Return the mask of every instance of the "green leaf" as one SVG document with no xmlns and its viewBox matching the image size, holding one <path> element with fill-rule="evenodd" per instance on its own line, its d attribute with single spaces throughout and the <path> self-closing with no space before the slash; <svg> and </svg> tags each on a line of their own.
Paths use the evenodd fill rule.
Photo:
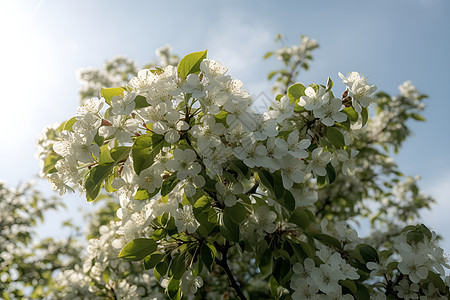
<svg viewBox="0 0 450 300">
<path fill-rule="evenodd" d="M 166 143 L 164 139 L 164 136 L 156 134 L 145 134 L 147 135 L 142 135 L 136 138 L 135 142 L 132 147 L 133 164 L 135 172 L 139 175 L 141 171 L 151 166 L 154 162 L 155 157 L 159 154 Z"/>
<path fill-rule="evenodd" d="M 282 285 L 284 284 L 286 279 L 288 279 L 287 275 L 291 269 L 291 265 L 289 261 L 283 258 L 279 258 L 275 261 L 275 265 L 274 265 L 272 274 L 279 284 Z"/>
<path fill-rule="evenodd" d="M 244 164 L 241 160 L 236 159 L 231 161 L 230 161 L 229 165 L 230 169 L 234 170 L 236 172 L 242 177 L 248 179 L 250 178 L 250 174 L 248 166 Z"/>
<path fill-rule="evenodd" d="M 352 108 L 354 107 L 344 107 L 346 108 L 342 109 L 342 112 L 346 114 L 349 120 L 353 123 L 358 121 L 358 113 Z"/>
<path fill-rule="evenodd" d="M 294 252 L 297 261 L 302 262 L 307 258 L 309 257 L 309 256 L 303 249 L 299 244 L 297 244 L 293 241 L 289 241 Z M 316 253 L 313 253 L 313 257 L 315 254 Z"/>
<path fill-rule="evenodd" d="M 373 247 L 367 244 L 361 244 L 363 245 L 359 245 L 358 249 L 360 253 L 362 258 L 364 259 L 365 263 L 370 262 L 379 262 L 379 258 L 378 253 Z"/>
<path fill-rule="evenodd" d="M 213 261 L 214 263 L 214 257 L 215 257 L 213 252 L 206 244 L 202 244 L 200 248 L 200 255 L 203 262 L 209 271 L 212 271 Z"/>
<path fill-rule="evenodd" d="M 143 189 L 141 188 L 137 190 L 135 195 L 134 198 L 136 200 L 145 200 L 150 198 L 156 195 L 160 190 L 159 188 L 155 189 L 156 190 L 152 193 L 149 193 L 147 189 Z"/>
<path fill-rule="evenodd" d="M 131 151 L 131 147 L 127 146 L 121 146 L 111 149 L 110 154 L 113 160 L 117 163 L 118 163 L 125 160 L 128 156 L 129 152 Z"/>
<path fill-rule="evenodd" d="M 291 192 L 285 189 L 283 186 L 281 174 L 280 172 L 271 173 L 266 170 L 259 170 L 257 174 L 260 179 L 261 183 L 271 192 L 274 197 L 275 195 L 275 200 L 286 208 L 290 211 L 293 211 L 295 208 L 295 200 Z"/>
<path fill-rule="evenodd" d="M 177 279 L 181 279 L 182 276 L 186 270 L 184 255 L 177 255 L 173 257 L 169 270 L 170 270 L 170 273 L 169 273 L 173 278 Z"/>
<path fill-rule="evenodd" d="M 135 99 L 134 98 L 135 105 L 135 109 L 138 109 L 150 106 L 150 105 L 147 101 L 145 97 L 141 95 L 137 95 Z"/>
<path fill-rule="evenodd" d="M 98 131 L 94 137 L 94 141 L 100 148 L 103 145 L 105 138 L 102 136 L 98 134 Z"/>
<path fill-rule="evenodd" d="M 73 126 L 77 121 L 76 117 L 73 117 L 67 121 L 63 123 L 64 125 L 62 129 L 62 130 L 66 130 L 74 132 L 73 131 Z"/>
<path fill-rule="evenodd" d="M 224 215 L 226 215 L 230 217 L 236 224 L 241 224 L 245 219 L 247 215 L 247 211 L 244 205 L 240 203 L 236 203 L 234 206 L 230 207 L 226 207 L 223 211 Z"/>
<path fill-rule="evenodd" d="M 98 165 L 91 169 L 87 178 L 84 185 L 86 192 L 87 201 L 91 202 L 96 199 L 101 189 L 104 180 L 110 176 L 113 169 L 116 164 L 114 163 L 110 163 L 108 164 Z"/>
<path fill-rule="evenodd" d="M 272 253 L 270 248 L 267 248 L 262 254 L 259 259 L 259 262 L 258 266 L 260 270 L 262 278 L 263 277 L 264 278 L 272 274 L 273 260 Z"/>
<path fill-rule="evenodd" d="M 149 270 L 154 268 L 157 264 L 161 262 L 166 255 L 166 254 L 159 252 L 155 252 L 150 255 L 146 256 L 143 261 L 143 265 L 145 270 Z"/>
<path fill-rule="evenodd" d="M 432 282 L 434 286 L 438 288 L 442 293 L 446 293 L 446 286 L 440 275 L 437 274 L 431 271 L 429 271 L 427 279 L 431 282 Z"/>
<path fill-rule="evenodd" d="M 316 239 L 322 243 L 326 245 L 331 246 L 337 249 L 341 249 L 341 244 L 339 240 L 329 235 L 320 233 L 319 234 L 315 234 L 314 237 Z"/>
<path fill-rule="evenodd" d="M 330 184 L 334 182 L 336 178 L 336 173 L 334 167 L 330 164 L 332 163 L 328 163 L 326 166 L 326 168 L 328 179 Z"/>
<path fill-rule="evenodd" d="M 271 293 L 274 298 L 278 300 L 282 296 L 284 288 L 280 286 L 276 280 L 273 276 L 271 276 L 269 281 L 270 289 Z"/>
<path fill-rule="evenodd" d="M 257 174 L 262 184 L 274 195 L 275 195 L 274 186 L 274 181 L 273 177 L 271 173 L 265 170 L 259 170 Z"/>
<path fill-rule="evenodd" d="M 356 295 L 357 293 L 357 287 L 354 281 L 348 279 L 340 282 L 341 286 L 345 287 L 352 292 L 353 295 Z"/>
<path fill-rule="evenodd" d="M 120 88 L 101 88 L 101 95 L 105 100 L 106 103 L 110 105 L 111 105 L 111 99 L 115 96 L 122 96 L 124 91 L 125 91 L 124 89 L 119 87 Z"/>
<path fill-rule="evenodd" d="M 189 74 L 198 74 L 200 71 L 200 63 L 205 59 L 207 54 L 207 50 L 204 51 L 191 53 L 182 58 L 182 59 L 178 65 L 177 71 L 178 77 L 182 79 L 186 79 Z"/>
<path fill-rule="evenodd" d="M 272 51 L 270 51 L 266 53 L 263 58 L 266 59 L 273 55 L 275 53 Z"/>
<path fill-rule="evenodd" d="M 109 193 L 112 193 L 117 190 L 113 188 L 111 184 L 116 177 L 114 173 L 111 175 L 105 180 L 104 185 L 105 191 Z"/>
<path fill-rule="evenodd" d="M 288 88 L 288 92 L 287 93 L 291 104 L 292 103 L 296 103 L 298 99 L 299 100 L 301 96 L 305 96 L 305 86 L 299 83 L 297 83 L 292 85 Z"/>
<path fill-rule="evenodd" d="M 131 241 L 126 245 L 124 247 L 120 252 L 118 256 L 119 258 L 123 258 L 134 261 L 141 260 L 156 251 L 157 247 L 157 243 L 153 239 L 143 238 L 139 238 Z"/>
<path fill-rule="evenodd" d="M 106 144 L 100 147 L 99 165 L 100 164 L 104 164 L 113 163 L 114 161 L 114 160 L 111 156 L 110 149 L 108 144 Z"/>
<path fill-rule="evenodd" d="M 304 210 L 307 210 L 299 207 L 294 210 L 289 219 L 289 222 L 295 224 L 304 229 L 305 229 L 309 226 L 310 222 L 308 213 Z"/>
<path fill-rule="evenodd" d="M 409 116 L 415 120 L 420 121 L 426 121 L 426 119 L 422 116 L 419 114 L 415 113 L 411 113 Z"/>
<path fill-rule="evenodd" d="M 362 108 L 361 117 L 362 115 L 362 127 L 364 127 L 365 126 L 367 122 L 369 117 L 368 108 L 366 107 L 367 108 Z"/>
<path fill-rule="evenodd" d="M 315 251 L 310 244 L 307 243 L 303 241 L 298 241 L 298 245 L 299 244 L 301 248 L 304 252 L 309 258 L 314 258 L 315 256 Z"/>
<path fill-rule="evenodd" d="M 98 165 L 91 169 L 87 178 L 84 185 L 86 192 L 87 199 L 89 202 L 95 200 L 99 193 L 103 184 L 104 180 L 110 176 L 113 169 L 116 165 L 127 157 L 131 148 L 124 146 L 120 146 L 112 149 L 110 153 L 113 160 L 113 162 Z"/>
<path fill-rule="evenodd" d="M 156 240 L 154 241 L 158 241 L 166 237 L 167 236 L 167 232 L 166 229 L 162 228 L 158 228 L 160 229 L 155 229 L 152 235 L 152 237 Z"/>
<path fill-rule="evenodd" d="M 327 127 L 326 132 L 326 136 L 331 143 L 335 146 L 339 148 L 341 148 L 345 146 L 345 140 L 343 135 L 339 130 L 334 127 Z"/>
<path fill-rule="evenodd" d="M 154 277 L 160 282 L 161 282 L 161 278 L 165 276 L 167 273 L 169 265 L 168 267 L 168 265 L 169 259 L 168 261 L 167 255 L 163 262 L 161 262 L 157 264 L 154 268 Z"/>
<path fill-rule="evenodd" d="M 418 231 L 410 231 L 412 232 L 408 232 L 406 237 L 408 242 L 418 243 L 424 240 L 424 234 L 422 232 Z"/>
<path fill-rule="evenodd" d="M 165 179 L 164 180 L 162 184 L 161 191 L 161 196 L 165 196 L 167 195 L 175 188 L 179 181 L 177 178 L 177 174 L 176 172 L 174 173 Z"/>
<path fill-rule="evenodd" d="M 58 155 L 50 155 L 46 157 L 44 163 L 43 171 L 45 174 L 52 173 L 53 169 L 56 172 L 55 166 L 58 160 L 60 160 L 62 157 Z"/>
<path fill-rule="evenodd" d="M 169 282 L 168 286 L 167 287 L 167 293 L 170 299 L 175 300 L 180 299 L 181 295 L 180 284 L 180 280 L 175 278 L 172 278 Z"/>
<path fill-rule="evenodd" d="M 238 243 L 239 241 L 240 234 L 239 230 L 239 226 L 235 223 L 232 220 L 229 216 L 225 215 L 223 217 L 223 225 L 220 226 L 220 231 L 224 237 L 232 242 L 234 242 Z"/>
<path fill-rule="evenodd" d="M 355 283 L 357 287 L 357 291 L 356 296 L 357 294 L 358 299 L 370 299 L 370 295 L 368 290 L 367 287 L 361 284 L 357 283 Z"/>
<path fill-rule="evenodd" d="M 326 90 L 327 92 L 331 90 L 333 86 L 333 82 L 330 77 L 328 77 L 326 86 Z"/>
<path fill-rule="evenodd" d="M 271 71 L 268 75 L 267 77 L 269 81 L 270 80 L 275 76 L 275 75 L 279 73 L 279 71 Z"/>
</svg>

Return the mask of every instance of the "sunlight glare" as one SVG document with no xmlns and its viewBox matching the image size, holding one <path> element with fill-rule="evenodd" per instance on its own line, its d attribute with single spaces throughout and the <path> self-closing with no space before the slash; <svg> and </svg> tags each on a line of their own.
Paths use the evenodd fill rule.
<svg viewBox="0 0 450 300">
<path fill-rule="evenodd" d="M 46 65 L 49 61 L 48 46 L 43 38 L 38 35 L 36 26 L 33 21 L 33 16 L 41 2 L 36 1 L 36 4 L 30 10 L 18 1 L 0 1 L 0 35 L 2 38 L 2 45 L 0 48 L 0 81 L 2 88 L 0 118 L 0 140 L 11 140 L 16 134 L 7 128 L 30 128 L 32 116 L 38 106 L 38 104 L 35 97 L 41 93 L 44 83 L 49 79 L 47 74 L 48 66 Z"/>
</svg>

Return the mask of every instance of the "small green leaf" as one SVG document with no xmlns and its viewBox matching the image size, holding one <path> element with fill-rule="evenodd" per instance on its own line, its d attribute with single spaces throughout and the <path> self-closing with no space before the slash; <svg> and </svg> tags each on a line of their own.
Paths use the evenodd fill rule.
<svg viewBox="0 0 450 300">
<path fill-rule="evenodd" d="M 141 260 L 147 256 L 151 254 L 156 251 L 157 247 L 157 243 L 153 239 L 143 238 L 139 238 L 131 241 L 126 245 L 124 247 L 120 252 L 118 256 L 119 258 L 123 258 L 134 261 Z"/>
<path fill-rule="evenodd" d="M 86 192 L 87 199 L 89 202 L 94 200 L 98 195 L 105 180 L 110 176 L 113 169 L 116 165 L 127 157 L 131 148 L 123 146 L 121 147 L 117 147 L 112 149 L 110 154 L 113 162 L 98 165 L 91 169 L 87 178 L 84 185 Z"/>
<path fill-rule="evenodd" d="M 328 178 L 330 184 L 334 182 L 336 178 L 336 173 L 334 168 L 331 163 L 329 163 L 326 165 L 326 169 Z"/>
<path fill-rule="evenodd" d="M 168 266 L 169 261 L 167 257 L 167 255 L 164 260 L 157 264 L 154 268 L 154 276 L 160 283 L 163 276 L 164 278 L 167 273 L 169 265 Z"/>
<path fill-rule="evenodd" d="M 53 170 L 56 172 L 55 166 L 58 160 L 60 160 L 62 157 L 58 155 L 50 155 L 46 157 L 44 163 L 43 172 L 46 174 L 51 173 L 52 169 Z"/>
<path fill-rule="evenodd" d="M 422 232 L 418 231 L 412 231 L 408 232 L 406 237 L 408 242 L 417 243 L 422 242 L 424 238 L 424 234 Z"/>
<path fill-rule="evenodd" d="M 370 262 L 379 262 L 379 258 L 378 253 L 373 247 L 367 244 L 363 244 L 358 246 L 358 248 L 362 258 L 364 259 L 365 263 Z"/>
<path fill-rule="evenodd" d="M 150 105 L 145 97 L 141 95 L 137 95 L 135 99 L 134 98 L 135 105 L 135 109 L 138 109 L 150 106 Z"/>
<path fill-rule="evenodd" d="M 230 161 L 229 165 L 230 169 L 231 169 L 235 171 L 242 177 L 248 179 L 250 178 L 250 174 L 248 166 L 244 164 L 241 160 L 236 159 L 231 161 Z"/>
<path fill-rule="evenodd" d="M 341 286 L 345 287 L 351 291 L 353 295 L 356 295 L 357 293 L 357 287 L 354 281 L 348 279 L 340 282 Z"/>
<path fill-rule="evenodd" d="M 230 217 L 236 224 L 241 224 L 245 219 L 247 215 L 247 211 L 244 205 L 240 203 L 236 203 L 234 206 L 230 207 L 226 207 L 223 211 L 224 215 L 226 215 Z"/>
<path fill-rule="evenodd" d="M 272 51 L 267 52 L 264 56 L 264 59 L 266 59 L 273 55 L 275 53 Z"/>
<path fill-rule="evenodd" d="M 106 144 L 100 147 L 99 165 L 100 164 L 114 163 L 114 159 L 111 156 L 110 149 L 108 144 Z"/>
<path fill-rule="evenodd" d="M 310 244 L 307 243 L 303 241 L 298 241 L 298 245 L 299 244 L 301 248 L 304 252 L 309 258 L 314 258 L 315 256 L 315 251 Z"/>
<path fill-rule="evenodd" d="M 170 273 L 169 273 L 173 278 L 177 279 L 181 279 L 182 276 L 186 270 L 184 255 L 177 255 L 173 257 L 169 270 L 170 270 Z"/>
<path fill-rule="evenodd" d="M 179 181 L 177 178 L 177 173 L 175 172 L 170 176 L 165 179 L 164 180 L 161 189 L 161 196 L 165 196 L 167 195 L 175 188 Z"/>
<path fill-rule="evenodd" d="M 334 127 L 327 127 L 326 131 L 326 135 L 329 141 L 335 146 L 339 148 L 341 148 L 345 146 L 345 140 L 343 135 L 339 130 Z"/>
<path fill-rule="evenodd" d="M 259 170 L 257 174 L 262 184 L 274 195 L 275 195 L 274 186 L 274 181 L 273 177 L 270 172 L 269 172 L 265 170 Z"/>
<path fill-rule="evenodd" d="M 270 80 L 275 76 L 275 75 L 279 73 L 279 71 L 271 71 L 268 75 L 267 77 L 269 81 Z"/>
<path fill-rule="evenodd" d="M 284 288 L 280 286 L 276 280 L 273 276 L 271 276 L 269 281 L 270 289 L 272 296 L 277 300 L 282 296 Z"/>
<path fill-rule="evenodd" d="M 155 252 L 150 255 L 146 256 L 143 260 L 143 265 L 145 270 L 149 270 L 152 269 L 159 263 L 163 260 L 166 255 L 166 254 L 159 252 Z"/>
<path fill-rule="evenodd" d="M 214 260 L 214 254 L 210 248 L 205 244 L 202 244 L 200 250 L 200 255 L 203 262 L 207 269 L 211 272 L 212 268 Z"/>
<path fill-rule="evenodd" d="M 137 190 L 135 195 L 134 198 L 136 200 L 145 200 L 150 198 L 156 195 L 160 190 L 159 188 L 154 191 L 153 193 L 149 193 L 147 189 L 143 189 L 141 188 Z"/>
<path fill-rule="evenodd" d="M 169 281 L 169 283 L 167 287 L 167 293 L 170 299 L 173 300 L 179 300 L 181 297 L 180 280 L 173 278 Z"/>
<path fill-rule="evenodd" d="M 330 91 L 331 90 L 333 86 L 333 82 L 330 77 L 328 77 L 326 87 L 326 91 Z"/>
<path fill-rule="evenodd" d="M 259 258 L 259 262 L 258 266 L 260 270 L 262 278 L 263 277 L 264 278 L 268 276 L 272 273 L 273 261 L 272 253 L 270 248 L 269 248 L 265 250 Z"/>
<path fill-rule="evenodd" d="M 72 117 L 72 118 L 65 122 L 64 125 L 63 130 L 66 130 L 74 132 L 73 131 L 73 126 L 77 121 L 76 117 Z"/>
<path fill-rule="evenodd" d="M 339 249 L 341 248 L 341 244 L 339 240 L 329 235 L 320 233 L 321 234 L 315 234 L 314 237 L 316 239 L 322 243 L 329 246 L 336 247 L 334 248 Z"/>
<path fill-rule="evenodd" d="M 354 107 L 344 107 L 346 108 L 342 109 L 342 112 L 346 114 L 349 120 L 353 123 L 358 121 L 358 113 L 352 108 Z"/>
<path fill-rule="evenodd" d="M 162 228 L 158 228 L 160 229 L 155 229 L 152 236 L 155 240 L 156 241 L 158 241 L 166 237 L 167 236 L 167 232 L 166 229 Z"/>
<path fill-rule="evenodd" d="M 429 271 L 427 279 L 431 282 L 432 282 L 434 286 L 438 288 L 442 293 L 446 293 L 446 286 L 440 275 L 437 274 L 431 271 Z"/>
<path fill-rule="evenodd" d="M 362 115 L 362 127 L 364 127 L 365 126 L 367 122 L 369 117 L 368 108 L 366 107 L 367 108 L 362 108 L 361 117 Z"/>
<path fill-rule="evenodd" d="M 119 87 L 120 88 L 101 88 L 101 95 L 105 100 L 106 103 L 110 105 L 111 105 L 111 99 L 115 96 L 122 96 L 124 91 L 125 91 L 124 89 Z"/>
<path fill-rule="evenodd" d="M 177 71 L 178 77 L 182 79 L 186 79 L 189 74 L 198 74 L 200 71 L 200 63 L 205 59 L 207 54 L 207 50 L 204 51 L 191 53 L 182 58 L 179 64 L 178 65 Z"/>
<path fill-rule="evenodd" d="M 128 156 L 129 152 L 131 151 L 131 147 L 127 146 L 121 146 L 111 149 L 110 153 L 113 160 L 117 163 L 118 163 L 125 160 Z"/>
<path fill-rule="evenodd" d="M 308 214 L 305 210 L 307 210 L 299 207 L 294 210 L 289 219 L 289 222 L 295 224 L 304 229 L 305 229 L 309 226 L 310 222 Z"/>
<path fill-rule="evenodd" d="M 96 199 L 100 191 L 103 184 L 104 180 L 110 176 L 113 169 L 116 163 L 110 163 L 108 164 L 104 164 L 96 166 L 90 170 L 89 175 L 86 180 L 84 186 L 86 190 L 86 196 L 88 201 L 90 202 Z"/>
<path fill-rule="evenodd" d="M 291 266 L 290 261 L 283 258 L 278 258 L 275 262 L 273 269 L 272 274 L 277 281 L 280 285 L 283 285 L 288 278 L 287 276 L 289 272 L 291 270 Z"/>
<path fill-rule="evenodd" d="M 290 101 L 290 103 L 297 103 L 301 96 L 305 96 L 305 86 L 299 83 L 297 83 L 290 86 L 287 93 Z"/>
<path fill-rule="evenodd" d="M 411 113 L 409 116 L 415 120 L 420 121 L 426 121 L 426 119 L 422 116 L 419 114 L 415 113 Z"/>
<path fill-rule="evenodd" d="M 136 138 L 135 142 L 132 147 L 133 164 L 135 172 L 139 175 L 141 171 L 153 165 L 155 157 L 159 154 L 166 143 L 162 135 L 152 134 L 145 134 L 147 135 L 142 135 Z"/>
<path fill-rule="evenodd" d="M 357 291 L 356 295 L 358 298 L 359 299 L 370 299 L 370 295 L 368 290 L 367 287 L 361 284 L 357 283 L 355 283 L 357 287 Z"/>
<path fill-rule="evenodd" d="M 239 226 L 235 223 L 232 220 L 229 216 L 225 215 L 223 217 L 223 225 L 220 226 L 220 231 L 225 238 L 233 242 L 234 242 L 238 243 L 239 241 L 240 234 L 239 230 Z"/>
</svg>

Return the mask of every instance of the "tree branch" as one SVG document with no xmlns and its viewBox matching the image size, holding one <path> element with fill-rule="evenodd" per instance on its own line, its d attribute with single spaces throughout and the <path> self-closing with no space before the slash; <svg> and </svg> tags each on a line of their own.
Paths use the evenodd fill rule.
<svg viewBox="0 0 450 300">
<path fill-rule="evenodd" d="M 228 241 L 226 241 L 226 244 L 222 247 L 217 248 L 222 254 L 222 259 L 215 258 L 215 262 L 224 270 L 230 282 L 231 287 L 236 291 L 238 297 L 242 300 L 246 300 L 246 298 L 242 291 L 240 287 L 240 285 L 236 280 L 232 274 L 227 262 L 227 256 L 230 245 Z"/>
</svg>

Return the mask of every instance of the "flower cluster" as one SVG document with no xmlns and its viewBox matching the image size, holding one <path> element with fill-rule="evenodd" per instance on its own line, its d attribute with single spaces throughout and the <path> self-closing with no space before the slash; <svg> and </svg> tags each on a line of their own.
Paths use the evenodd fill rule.
<svg viewBox="0 0 450 300">
<path fill-rule="evenodd" d="M 40 154 L 42 169 L 56 190 L 63 193 L 72 186 L 81 187 L 89 201 L 95 200 L 102 191 L 119 194 L 120 206 L 116 213 L 118 221 L 100 229 L 101 238 L 91 241 L 88 250 L 93 259 L 86 260 L 83 271 L 100 285 L 124 290 L 141 295 L 138 284 L 115 282 L 116 274 L 125 272 L 129 262 L 119 260 L 143 260 L 145 270 L 154 269 L 154 276 L 170 298 L 175 299 L 196 293 L 216 264 L 224 269 L 239 297 L 243 296 L 230 272 L 227 262 L 228 251 L 234 247 L 253 254 L 263 277 L 272 274 L 274 289 L 298 299 L 316 298 L 321 295 L 337 298 L 361 298 L 376 290 L 369 292 L 365 274 L 370 274 L 375 267 L 369 263 L 381 261 L 377 250 L 361 241 L 345 221 L 331 227 L 326 220 L 315 220 L 325 208 L 316 205 L 319 190 L 335 181 L 337 176 L 345 177 L 353 172 L 359 150 L 354 148 L 355 128 L 362 128 L 367 122 L 367 109 L 376 88 L 356 71 L 348 77 L 341 76 L 346 88 L 342 99 L 335 98 L 332 91 L 333 83 L 330 78 L 326 85 L 311 84 L 307 87 L 297 83 L 289 86 L 286 95 L 278 95 L 265 113 L 260 114 L 251 110 L 252 99 L 241 82 L 227 74 L 228 70 L 218 61 L 207 59 L 206 51 L 189 54 L 177 66 L 142 70 L 123 87 L 101 89 L 101 99 L 91 98 L 78 108 L 78 114 L 55 129 L 49 129 L 43 134 L 52 140 L 41 140 Z M 398 271 L 414 278 L 425 279 L 423 264 L 406 274 L 408 257 L 397 248 L 403 260 L 398 266 Z M 305 41 L 303 52 L 314 46 L 311 41 Z M 90 286 L 89 292 L 101 292 Z M 397 289 L 388 292 L 401 294 Z"/>
<path fill-rule="evenodd" d="M 161 291 L 155 288 L 155 279 L 152 274 L 142 269 L 142 266 L 136 263 L 122 260 L 117 257 L 121 249 L 115 248 L 113 243 L 119 223 L 112 221 L 107 225 L 103 225 L 99 228 L 101 237 L 88 240 L 87 255 L 83 257 L 83 264 L 77 264 L 74 268 L 66 270 L 58 274 L 55 279 L 58 283 L 57 288 L 52 293 L 50 297 L 60 299 L 82 299 L 96 297 L 106 297 L 120 299 L 160 299 L 164 296 Z"/>
</svg>

